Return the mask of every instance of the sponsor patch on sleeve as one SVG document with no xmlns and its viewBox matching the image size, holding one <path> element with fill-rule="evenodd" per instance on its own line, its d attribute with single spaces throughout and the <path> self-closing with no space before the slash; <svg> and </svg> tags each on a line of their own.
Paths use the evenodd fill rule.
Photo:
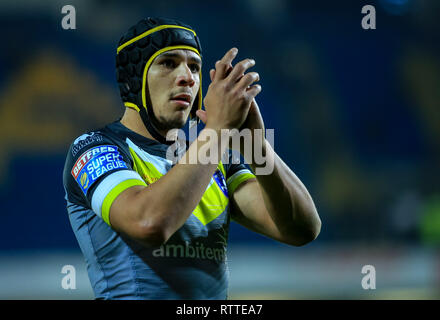
<svg viewBox="0 0 440 320">
<path fill-rule="evenodd" d="M 217 184 L 220 188 L 223 193 L 226 197 L 229 197 L 228 193 L 227 184 L 225 179 L 221 171 L 217 169 L 213 176 L 214 179 Z"/>
<path fill-rule="evenodd" d="M 92 143 L 101 142 L 103 141 L 103 137 L 100 134 L 93 132 L 85 134 L 84 134 L 80 136 L 73 142 L 72 151 L 72 155 L 75 156 L 80 150 L 84 148 L 88 145 Z"/>
<path fill-rule="evenodd" d="M 117 146 L 107 145 L 101 145 L 90 149 L 85 152 L 78 158 L 71 171 L 72 175 L 79 185 L 84 194 L 86 195 L 89 188 L 103 175 L 108 172 L 118 169 L 127 168 L 127 166 L 119 152 Z"/>
</svg>

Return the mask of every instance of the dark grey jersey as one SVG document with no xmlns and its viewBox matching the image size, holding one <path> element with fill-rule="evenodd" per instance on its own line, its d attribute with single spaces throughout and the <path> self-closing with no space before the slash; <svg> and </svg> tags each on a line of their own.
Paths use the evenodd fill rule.
<svg viewBox="0 0 440 320">
<path fill-rule="evenodd" d="M 255 177 L 245 164 L 232 164 L 232 154 L 229 153 L 229 163 L 220 163 L 198 205 L 182 227 L 162 246 L 154 248 L 145 247 L 112 229 L 109 219 L 109 212 L 112 203 L 121 192 L 135 185 L 148 185 L 158 180 L 172 168 L 173 164 L 166 156 L 169 146 L 146 138 L 128 129 L 119 122 L 115 122 L 102 129 L 82 135 L 75 140 L 68 153 L 63 176 L 69 218 L 74 232 L 86 260 L 89 276 L 96 298 L 101 299 L 227 299 L 228 273 L 226 252 L 229 224 L 229 197 L 241 182 Z"/>
</svg>

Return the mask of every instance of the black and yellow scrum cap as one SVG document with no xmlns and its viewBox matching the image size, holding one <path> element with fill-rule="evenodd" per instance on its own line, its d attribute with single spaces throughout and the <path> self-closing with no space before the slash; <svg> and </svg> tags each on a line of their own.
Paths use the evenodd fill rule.
<svg viewBox="0 0 440 320">
<path fill-rule="evenodd" d="M 148 105 L 149 101 L 147 90 L 147 75 L 150 65 L 157 56 L 164 52 L 172 50 L 181 49 L 191 50 L 201 57 L 201 48 L 199 39 L 195 32 L 190 26 L 175 20 L 163 18 L 147 18 L 140 21 L 135 25 L 129 29 L 127 33 L 120 39 L 117 50 L 116 59 L 116 74 L 121 96 L 125 106 L 136 110 L 142 114 L 143 109 L 147 111 L 146 114 L 151 117 L 153 114 Z M 200 72 L 200 88 L 190 113 L 191 119 L 197 119 L 195 112 L 202 107 L 202 98 L 201 69 Z"/>
</svg>

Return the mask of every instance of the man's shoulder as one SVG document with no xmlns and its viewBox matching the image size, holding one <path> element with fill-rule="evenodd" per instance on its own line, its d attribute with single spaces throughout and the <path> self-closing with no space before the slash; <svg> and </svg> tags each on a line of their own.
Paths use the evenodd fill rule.
<svg viewBox="0 0 440 320">
<path fill-rule="evenodd" d="M 99 177 L 103 176 L 112 171 L 128 167 L 130 160 L 126 148 L 124 135 L 119 132 L 113 123 L 102 128 L 86 132 L 73 139 L 67 154 L 63 172 L 63 179 L 67 192 L 74 190 L 78 195 L 78 184 L 85 191 L 90 188 Z M 95 174 L 91 174 L 96 171 L 100 171 Z M 91 166 L 87 165 L 94 164 Z"/>
<path fill-rule="evenodd" d="M 71 153 L 74 158 L 80 151 L 85 149 L 89 146 L 95 145 L 98 144 L 105 143 L 107 139 L 106 135 L 101 131 L 103 130 L 98 130 L 94 131 L 90 131 L 82 134 L 76 138 L 74 140 L 71 144 Z"/>
<path fill-rule="evenodd" d="M 80 135 L 73 139 L 68 150 L 64 169 L 68 171 L 81 159 L 92 154 L 95 156 L 109 152 L 123 152 L 124 146 L 124 138 L 119 136 L 112 128 L 112 123 L 106 126 L 95 130 L 88 131 Z"/>
<path fill-rule="evenodd" d="M 112 123 L 104 127 L 94 130 L 88 131 L 80 135 L 73 140 L 70 146 L 68 156 L 75 158 L 82 154 L 81 153 L 86 151 L 96 146 L 103 145 L 113 145 L 117 146 L 121 144 L 124 140 L 122 136 L 119 136 L 115 130 L 113 130 L 115 123 Z"/>
</svg>

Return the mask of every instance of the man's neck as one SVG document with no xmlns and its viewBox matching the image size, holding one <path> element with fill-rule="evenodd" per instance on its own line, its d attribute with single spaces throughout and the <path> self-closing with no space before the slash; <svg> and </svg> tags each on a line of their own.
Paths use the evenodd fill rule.
<svg viewBox="0 0 440 320">
<path fill-rule="evenodd" d="M 124 126 L 133 131 L 147 138 L 158 141 L 150 133 L 145 126 L 139 113 L 135 110 L 130 108 L 126 108 L 124 115 L 120 121 Z M 176 128 L 175 130 L 171 130 L 165 135 L 161 132 L 159 132 L 161 135 L 167 137 L 167 139 L 176 140 L 177 138 L 178 131 Z"/>
<path fill-rule="evenodd" d="M 142 121 L 142 120 L 139 114 L 136 110 L 130 108 L 126 108 L 125 112 L 120 122 L 126 127 L 131 130 L 147 138 L 154 140 L 156 140 L 149 132 Z"/>
</svg>

